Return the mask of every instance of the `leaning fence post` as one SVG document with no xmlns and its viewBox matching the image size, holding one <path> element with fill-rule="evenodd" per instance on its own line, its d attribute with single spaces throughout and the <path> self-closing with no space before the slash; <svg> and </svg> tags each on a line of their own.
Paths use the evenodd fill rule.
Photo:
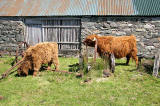
<svg viewBox="0 0 160 106">
<path fill-rule="evenodd" d="M 156 77 L 158 76 L 159 65 L 160 61 L 160 49 L 155 56 L 154 65 L 153 70 L 153 74 L 152 75 Z"/>
<path fill-rule="evenodd" d="M 110 64 L 110 68 L 113 74 L 115 70 L 115 58 L 114 54 L 111 53 L 110 58 L 111 63 Z"/>
<path fill-rule="evenodd" d="M 98 42 L 96 38 L 95 40 L 95 44 L 94 57 L 94 62 L 96 62 L 96 57 L 97 53 L 96 55 L 97 51 L 97 44 Z"/>
<path fill-rule="evenodd" d="M 88 64 L 88 46 L 86 44 L 86 60 Z"/>
</svg>

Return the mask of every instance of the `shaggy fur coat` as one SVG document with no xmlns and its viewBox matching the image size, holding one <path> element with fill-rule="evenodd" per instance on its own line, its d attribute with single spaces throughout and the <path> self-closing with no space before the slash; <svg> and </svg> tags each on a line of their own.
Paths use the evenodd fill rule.
<svg viewBox="0 0 160 106">
<path fill-rule="evenodd" d="M 136 45 L 136 37 L 134 35 L 128 36 L 122 36 L 118 37 L 112 36 L 102 36 L 94 35 L 90 35 L 85 38 L 84 43 L 85 44 L 89 46 L 94 47 L 95 45 L 95 40 L 93 39 L 97 39 L 97 51 L 101 57 L 106 53 L 114 54 L 115 58 L 121 58 L 126 57 L 127 59 L 126 65 L 127 63 L 128 65 L 130 58 L 133 58 L 136 62 L 137 66 L 138 65 L 138 61 L 137 52 L 138 51 Z"/>
<path fill-rule="evenodd" d="M 58 70 L 59 68 L 58 51 L 58 44 L 54 42 L 43 42 L 45 43 L 40 43 L 34 46 L 31 46 L 25 51 L 24 56 L 22 59 L 23 59 L 23 63 L 19 66 L 18 70 L 18 74 L 21 75 L 28 75 L 29 70 L 33 70 L 33 74 L 35 77 L 37 73 L 41 67 L 42 64 L 48 64 L 49 67 L 49 69 L 52 63 L 55 65 L 55 69 Z"/>
</svg>

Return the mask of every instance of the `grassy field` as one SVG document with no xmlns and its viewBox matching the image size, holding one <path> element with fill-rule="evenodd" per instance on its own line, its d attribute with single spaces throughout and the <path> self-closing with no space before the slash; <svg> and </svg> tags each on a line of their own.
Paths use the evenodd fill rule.
<svg viewBox="0 0 160 106">
<path fill-rule="evenodd" d="M 146 73 L 142 70 L 138 72 L 136 69 L 135 64 L 131 62 L 129 66 L 122 65 L 119 63 L 125 63 L 125 60 L 121 59 L 122 60 L 116 60 L 117 66 L 114 75 L 108 78 L 102 78 L 102 68 L 97 68 L 96 70 L 92 70 L 83 78 L 77 78 L 73 75 L 68 75 L 68 74 L 46 71 L 42 71 L 38 77 L 33 77 L 30 75 L 26 77 L 16 77 L 16 72 L 10 75 L 7 78 L 0 81 L 0 95 L 4 97 L 0 102 L 0 106 L 38 106 L 42 105 L 49 106 L 55 106 L 53 105 L 59 106 L 63 105 L 68 106 L 85 106 L 83 105 L 90 106 L 101 106 L 105 105 L 118 106 L 160 106 L 160 79 L 152 77 L 151 75 Z M 78 62 L 78 59 L 74 58 L 60 58 L 60 66 L 61 70 L 71 70 L 69 66 Z M 11 66 L 9 64 L 12 58 L 0 58 L 0 75 Z M 87 77 L 91 77 L 91 81 L 85 84 L 84 81 Z M 73 67 L 75 68 L 73 70 L 77 69 L 77 67 Z"/>
</svg>

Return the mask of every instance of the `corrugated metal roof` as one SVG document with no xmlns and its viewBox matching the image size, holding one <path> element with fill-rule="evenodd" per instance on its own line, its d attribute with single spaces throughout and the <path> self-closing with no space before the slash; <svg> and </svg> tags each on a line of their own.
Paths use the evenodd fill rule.
<svg viewBox="0 0 160 106">
<path fill-rule="evenodd" d="M 160 15 L 160 0 L 0 0 L 0 16 L 64 16 L 87 15 Z"/>
<path fill-rule="evenodd" d="M 135 14 L 140 15 L 160 15 L 160 0 L 132 0 L 134 6 Z"/>
</svg>

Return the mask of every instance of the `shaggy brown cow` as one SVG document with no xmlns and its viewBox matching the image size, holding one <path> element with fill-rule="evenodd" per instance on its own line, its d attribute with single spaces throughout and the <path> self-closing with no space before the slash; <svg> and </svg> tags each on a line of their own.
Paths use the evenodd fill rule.
<svg viewBox="0 0 160 106">
<path fill-rule="evenodd" d="M 45 43 L 40 43 L 34 46 L 30 46 L 26 51 L 25 50 L 24 57 L 22 58 L 24 62 L 22 63 L 18 69 L 18 74 L 21 75 L 28 75 L 29 70 L 33 70 L 33 74 L 35 77 L 40 68 L 42 64 L 48 64 L 48 68 L 49 70 L 51 65 L 53 62 L 57 71 L 59 67 L 58 52 L 58 47 L 57 43 L 53 42 L 43 42 Z"/>
<path fill-rule="evenodd" d="M 90 35 L 85 38 L 84 43 L 85 44 L 89 46 L 94 47 L 95 45 L 95 39 L 97 39 L 97 51 L 101 57 L 105 54 L 107 53 L 114 54 L 115 58 L 121 58 L 126 57 L 127 59 L 127 60 L 126 64 L 128 65 L 130 58 L 132 58 L 136 61 L 136 65 L 138 65 L 137 49 L 136 44 L 136 37 L 134 35 L 128 36 L 115 37 L 113 36 L 102 36 L 94 35 Z"/>
</svg>

